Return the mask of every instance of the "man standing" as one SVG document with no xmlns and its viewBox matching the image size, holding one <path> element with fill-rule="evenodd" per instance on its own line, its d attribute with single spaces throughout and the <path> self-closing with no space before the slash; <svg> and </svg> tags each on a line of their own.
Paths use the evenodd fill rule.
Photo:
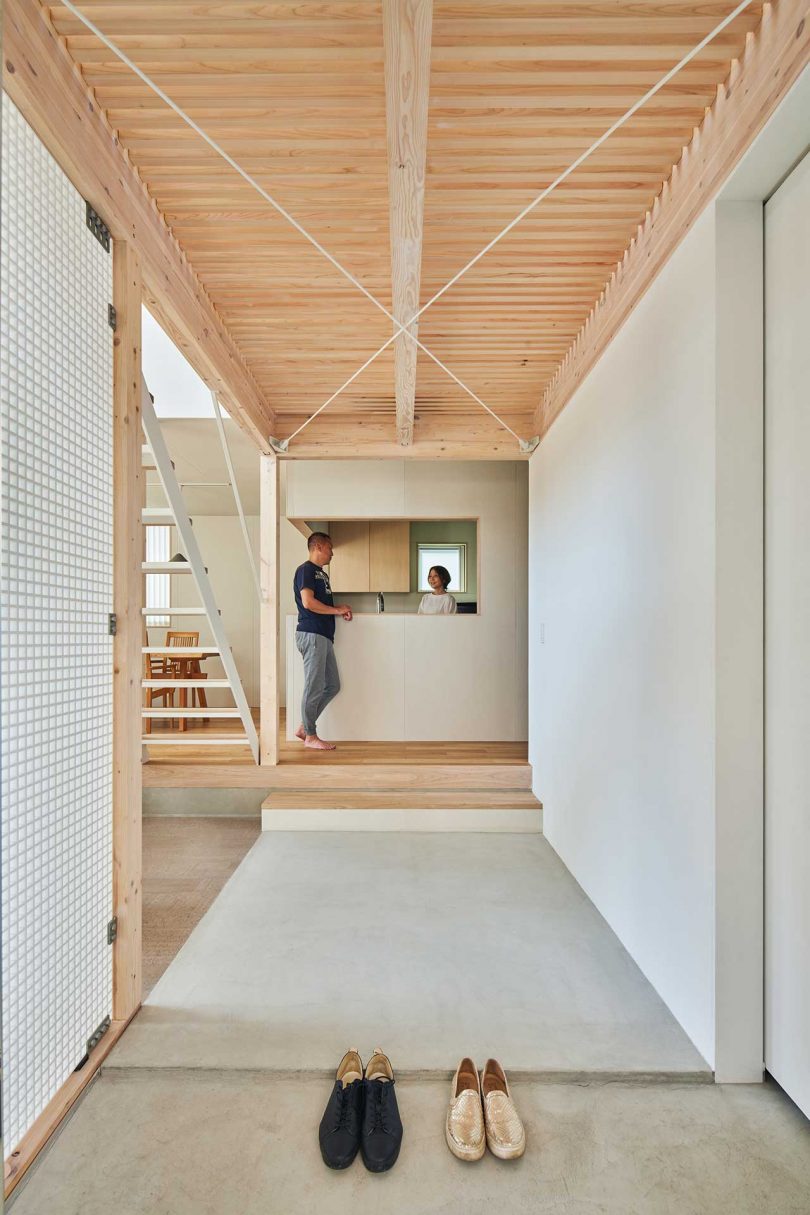
<svg viewBox="0 0 810 1215">
<path fill-rule="evenodd" d="M 333 549 L 330 537 L 324 532 L 313 532 L 308 539 L 309 559 L 297 568 L 294 578 L 294 591 L 298 612 L 296 643 L 304 664 L 304 688 L 302 702 L 302 722 L 295 734 L 308 747 L 320 750 L 335 750 L 335 745 L 318 738 L 317 719 L 340 690 L 340 683 L 334 651 L 335 617 L 340 616 L 348 622 L 353 618 L 351 608 L 346 604 L 335 606 L 328 577 L 322 568 L 331 562 Z"/>
</svg>

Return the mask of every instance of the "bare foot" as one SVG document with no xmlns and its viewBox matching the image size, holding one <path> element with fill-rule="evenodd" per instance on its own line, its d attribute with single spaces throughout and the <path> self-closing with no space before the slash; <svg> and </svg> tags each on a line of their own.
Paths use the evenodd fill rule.
<svg viewBox="0 0 810 1215">
<path fill-rule="evenodd" d="M 321 739 L 316 735 L 311 736 L 307 735 L 305 738 L 305 746 L 313 749 L 327 751 L 332 751 L 336 749 L 336 745 Z"/>
<path fill-rule="evenodd" d="M 306 738 L 306 732 L 302 723 L 295 732 L 295 737 L 299 739 L 303 742 Z"/>
</svg>

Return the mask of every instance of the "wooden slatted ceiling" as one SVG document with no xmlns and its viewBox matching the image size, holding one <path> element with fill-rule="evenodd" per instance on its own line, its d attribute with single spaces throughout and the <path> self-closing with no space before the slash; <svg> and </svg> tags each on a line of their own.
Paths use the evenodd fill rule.
<svg viewBox="0 0 810 1215">
<path fill-rule="evenodd" d="M 462 20 L 455 5 L 435 3 L 422 274 L 423 303 L 734 8 L 732 4 L 622 3 L 471 5 Z M 538 388 L 551 377 L 637 226 L 703 114 L 761 12 L 750 8 L 564 183 L 423 316 L 420 338 L 523 435 L 531 435 Z M 420 356 L 417 385 L 432 398 L 428 407 L 417 398 L 418 413 L 439 412 L 460 393 Z"/>
<path fill-rule="evenodd" d="M 167 0 L 83 0 L 82 9 L 391 310 L 382 0 L 306 0 L 180 4 Z M 735 6 L 730 0 L 591 0 L 587 3 L 434 0 L 421 293 L 423 303 Z M 54 5 L 51 18 L 212 298 L 277 416 L 279 436 L 287 435 L 341 385 L 391 333 L 391 323 L 378 312 L 64 8 Z M 522 435 L 531 435 L 537 402 L 615 265 L 762 13 L 754 3 L 634 118 L 423 316 L 419 337 Z M 339 442 L 361 451 L 395 436 L 393 353 L 390 348 L 305 432 L 309 441 Z M 502 436 L 496 424 L 420 352 L 417 370 L 415 440 Z"/>
</svg>

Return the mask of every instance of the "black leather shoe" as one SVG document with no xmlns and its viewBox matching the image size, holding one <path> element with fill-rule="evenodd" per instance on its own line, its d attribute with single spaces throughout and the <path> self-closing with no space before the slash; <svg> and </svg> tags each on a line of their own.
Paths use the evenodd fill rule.
<svg viewBox="0 0 810 1215">
<path fill-rule="evenodd" d="M 397 1160 L 402 1140 L 403 1130 L 394 1089 L 395 1082 L 390 1060 L 377 1048 L 367 1066 L 363 1083 L 364 1091 L 364 1107 L 362 1123 L 361 1147 L 363 1162 L 370 1172 L 383 1172 L 389 1170 Z"/>
<path fill-rule="evenodd" d="M 361 1125 L 363 1105 L 363 1064 L 356 1050 L 350 1049 L 343 1057 L 337 1071 L 335 1084 L 322 1118 L 319 1129 L 319 1140 L 322 1157 L 326 1165 L 333 1169 L 345 1169 L 351 1165 L 360 1146 Z"/>
</svg>

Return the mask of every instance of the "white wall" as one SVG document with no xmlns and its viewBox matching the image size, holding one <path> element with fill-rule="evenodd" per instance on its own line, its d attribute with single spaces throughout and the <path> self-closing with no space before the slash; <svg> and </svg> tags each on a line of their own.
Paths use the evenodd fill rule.
<svg viewBox="0 0 810 1215">
<path fill-rule="evenodd" d="M 297 461 L 286 464 L 286 515 L 316 520 L 344 517 L 479 518 L 479 615 L 467 631 L 476 638 L 469 657 L 470 669 L 480 672 L 471 696 L 489 697 L 492 706 L 500 706 L 495 734 L 491 713 L 485 728 L 477 716 L 476 729 L 487 729 L 475 737 L 525 739 L 527 728 L 527 472 L 525 462 L 485 461 L 476 462 L 400 461 Z M 307 558 L 305 538 L 283 519 L 281 533 L 281 607 L 284 614 L 294 611 L 292 580 L 295 567 Z M 429 685 L 432 659 L 425 630 L 414 635 L 411 628 L 405 646 L 405 663 L 411 681 Z M 447 724 L 458 702 L 442 706 L 443 725 L 433 718 L 425 721 L 426 736 L 451 738 Z M 435 692 L 431 704 L 439 707 L 442 697 Z M 484 690 L 484 672 L 490 690 Z"/>
<path fill-rule="evenodd" d="M 766 1061 L 768 1070 L 810 1117 L 810 910 L 810 764 L 810 641 L 807 625 L 810 608 L 810 551 L 807 544 L 810 515 L 810 388 L 810 158 L 808 154 L 770 201 L 766 210 L 766 452 L 766 706 Z"/>
<path fill-rule="evenodd" d="M 707 213 L 678 252 L 544 440 L 530 463 L 530 753 L 537 796 L 544 802 L 544 833 L 709 1061 L 713 1061 L 714 857 L 714 271 L 715 237 L 713 217 Z"/>
<path fill-rule="evenodd" d="M 805 152 L 810 138 L 810 67 L 794 86 L 543 441 L 530 465 L 530 753 L 547 836 L 723 1081 L 760 1080 L 763 1066 L 763 716 L 763 418 L 762 205 Z"/>
</svg>

